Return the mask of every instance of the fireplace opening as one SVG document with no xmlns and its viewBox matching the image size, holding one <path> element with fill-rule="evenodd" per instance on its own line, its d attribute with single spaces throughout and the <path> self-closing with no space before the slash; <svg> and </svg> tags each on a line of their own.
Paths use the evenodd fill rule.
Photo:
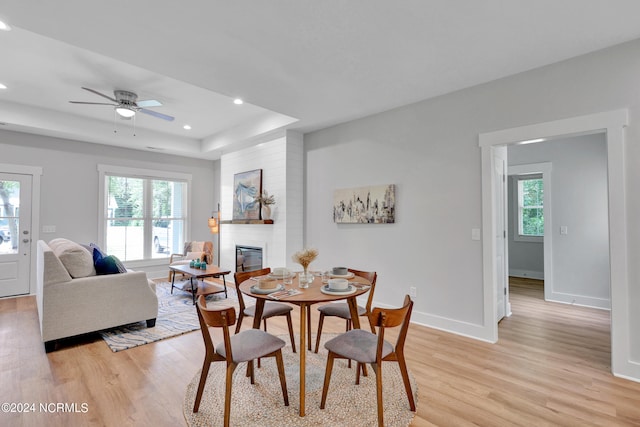
<svg viewBox="0 0 640 427">
<path fill-rule="evenodd" d="M 240 245 L 236 245 L 236 271 L 253 271 L 262 269 L 262 248 L 260 247 Z"/>
</svg>

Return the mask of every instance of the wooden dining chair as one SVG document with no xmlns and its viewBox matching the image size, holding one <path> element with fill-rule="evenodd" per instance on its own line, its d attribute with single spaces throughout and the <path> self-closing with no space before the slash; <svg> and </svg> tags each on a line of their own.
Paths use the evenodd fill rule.
<svg viewBox="0 0 640 427">
<path fill-rule="evenodd" d="M 255 305 L 247 307 L 245 304 L 242 292 L 239 289 L 239 285 L 252 277 L 267 275 L 272 271 L 269 267 L 264 269 L 245 272 L 238 272 L 234 273 L 234 279 L 236 286 L 240 308 L 239 313 L 238 320 L 235 331 L 236 335 L 241 329 L 242 320 L 246 316 L 251 317 L 255 317 Z M 292 306 L 284 303 L 267 301 L 264 307 L 262 317 L 262 321 L 264 325 L 264 331 L 267 332 L 267 319 L 276 316 L 285 316 L 288 324 L 289 333 L 293 352 L 295 353 L 296 349 L 291 316 Z"/>
<path fill-rule="evenodd" d="M 282 340 L 259 329 L 251 329 L 231 336 L 228 328 L 236 323 L 236 310 L 232 307 L 215 310 L 207 309 L 205 296 L 200 296 L 197 302 L 197 311 L 206 350 L 204 362 L 195 400 L 193 409 L 194 413 L 198 412 L 210 366 L 214 362 L 226 362 L 224 422 L 225 427 L 229 426 L 230 417 L 233 373 L 239 363 L 248 362 L 248 374 L 251 384 L 255 384 L 253 361 L 258 358 L 275 357 L 285 405 L 289 405 L 283 359 L 281 349 L 287 344 Z M 224 341 L 215 347 L 208 327 L 222 327 Z"/>
<path fill-rule="evenodd" d="M 406 294 L 402 308 L 388 309 L 375 308 L 369 316 L 370 325 L 378 327 L 377 334 L 360 329 L 353 329 L 334 338 L 325 343 L 325 348 L 329 351 L 328 355 L 320 407 L 324 410 L 326 402 L 334 359 L 338 358 L 351 359 L 358 362 L 358 369 L 356 369 L 356 385 L 360 380 L 360 366 L 369 362 L 376 375 L 378 426 L 384 426 L 382 391 L 382 362 L 391 361 L 398 362 L 405 388 L 411 411 L 416 411 L 415 402 L 410 383 L 404 355 L 404 346 L 410 321 L 413 303 L 410 297 Z M 384 339 L 385 329 L 400 326 L 400 331 L 395 346 Z"/>
<path fill-rule="evenodd" d="M 320 313 L 314 353 L 318 353 L 323 325 L 325 316 L 329 316 L 338 317 L 346 320 L 346 331 L 351 330 L 352 324 L 349 306 L 347 302 L 337 302 L 323 305 L 317 308 Z M 358 306 L 358 310 L 359 316 L 367 316 L 371 312 L 371 308 L 377 277 L 377 272 L 369 272 L 352 269 L 348 269 L 348 271 L 371 282 L 371 287 L 368 295 L 366 307 Z M 372 332 L 376 333 L 372 326 Z"/>
</svg>

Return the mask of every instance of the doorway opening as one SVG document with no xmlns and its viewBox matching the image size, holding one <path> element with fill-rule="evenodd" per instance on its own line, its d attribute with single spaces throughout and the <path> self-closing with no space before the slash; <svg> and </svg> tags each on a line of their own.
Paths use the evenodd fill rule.
<svg viewBox="0 0 640 427">
<path fill-rule="evenodd" d="M 482 186 L 483 236 L 496 236 L 495 186 L 493 170 L 496 153 L 504 152 L 507 146 L 538 138 L 550 139 L 559 137 L 601 133 L 605 134 L 607 151 L 607 168 L 608 210 L 610 225 L 609 236 L 611 300 L 611 329 L 612 371 L 615 375 L 633 378 L 640 378 L 640 366 L 631 359 L 631 343 L 633 339 L 630 333 L 628 295 L 626 227 L 624 128 L 628 121 L 628 110 L 618 110 L 497 131 L 480 135 L 479 142 L 482 153 Z M 496 270 L 496 240 L 492 238 L 483 238 L 484 331 L 488 341 L 496 342 L 498 338 L 498 326 L 495 320 L 497 311 L 496 285 L 499 276 L 508 272 Z"/>
<path fill-rule="evenodd" d="M 548 286 L 544 289 L 553 289 L 553 269 L 552 254 L 554 231 L 552 212 L 552 181 L 551 177 L 552 163 L 548 162 L 513 165 L 513 155 L 509 161 L 508 172 L 509 179 L 508 186 L 508 236 L 508 276 L 542 279 Z M 542 224 L 533 221 L 532 226 L 542 227 L 542 235 L 534 230 L 523 232 L 519 229 L 524 226 L 521 222 L 520 204 L 526 204 L 524 200 L 520 200 L 519 185 L 523 178 L 541 179 L 542 183 L 542 196 L 541 200 L 531 202 L 542 205 Z M 524 158 L 529 162 L 532 158 L 525 154 Z M 545 300 L 549 297 L 545 293 Z"/>
<path fill-rule="evenodd" d="M 510 276 L 545 279 L 545 300 L 610 310 L 610 288 L 609 231 L 606 136 L 602 133 L 557 138 L 533 144 L 508 146 L 510 213 L 508 246 Z M 525 217 L 530 229 L 521 231 Z M 544 216 L 536 205 L 544 206 Z M 527 195 L 525 185 L 532 191 Z M 549 160 L 544 163 L 533 163 L 541 160 Z M 530 206 L 523 210 L 522 205 Z"/>
</svg>

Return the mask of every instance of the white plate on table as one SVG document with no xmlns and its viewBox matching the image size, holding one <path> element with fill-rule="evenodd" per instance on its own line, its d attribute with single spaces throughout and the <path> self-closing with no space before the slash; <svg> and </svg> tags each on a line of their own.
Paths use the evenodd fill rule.
<svg viewBox="0 0 640 427">
<path fill-rule="evenodd" d="M 269 289 L 261 289 L 256 285 L 252 285 L 250 289 L 252 293 L 258 294 L 262 294 L 264 295 L 283 290 L 284 288 L 283 284 L 278 284 L 275 288 Z"/>
<path fill-rule="evenodd" d="M 346 290 L 338 290 L 330 289 L 328 285 L 323 285 L 320 289 L 322 293 L 330 295 L 348 295 L 356 292 L 356 287 L 350 284 L 349 284 Z"/>
<path fill-rule="evenodd" d="M 332 278 L 343 278 L 350 279 L 356 276 L 353 274 L 355 273 L 349 272 L 348 273 L 344 275 L 330 274 L 329 276 Z"/>
</svg>

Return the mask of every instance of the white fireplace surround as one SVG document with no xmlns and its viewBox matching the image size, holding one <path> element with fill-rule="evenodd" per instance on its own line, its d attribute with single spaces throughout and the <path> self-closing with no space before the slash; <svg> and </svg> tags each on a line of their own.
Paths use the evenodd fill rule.
<svg viewBox="0 0 640 427">
<path fill-rule="evenodd" d="M 291 255 L 303 247 L 303 147 L 302 136 L 288 130 L 285 135 L 259 145 L 222 155 L 220 169 L 221 191 L 221 220 L 231 220 L 233 215 L 233 191 L 235 174 L 261 168 L 263 189 L 275 196 L 276 202 L 273 209 L 273 224 L 221 224 L 220 241 L 220 266 L 235 271 L 236 255 L 236 246 L 250 246 L 262 248 L 262 267 L 292 267 Z"/>
</svg>

